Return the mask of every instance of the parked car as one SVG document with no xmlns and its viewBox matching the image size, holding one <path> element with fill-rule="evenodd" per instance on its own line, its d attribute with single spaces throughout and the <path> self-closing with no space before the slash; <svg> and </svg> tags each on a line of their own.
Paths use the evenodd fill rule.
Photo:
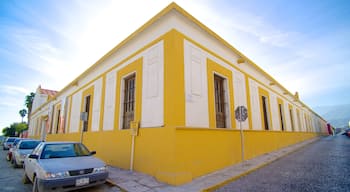
<svg viewBox="0 0 350 192">
<path fill-rule="evenodd" d="M 2 146 L 4 142 L 6 138 L 6 137 L 2 135 L 0 135 L 0 143 Z"/>
<path fill-rule="evenodd" d="M 42 141 L 39 140 L 21 140 L 12 151 L 12 159 L 11 161 L 13 165 L 15 168 L 20 167 L 23 165 L 25 157 L 32 152 L 35 147 Z"/>
<path fill-rule="evenodd" d="M 12 145 L 16 138 L 19 138 L 17 137 L 8 137 L 3 144 L 3 150 L 9 150 L 12 146 Z"/>
<path fill-rule="evenodd" d="M 16 147 L 16 146 L 19 142 L 20 141 L 24 139 L 27 139 L 25 138 L 15 138 L 14 142 L 13 143 L 9 149 L 6 157 L 7 160 L 10 161 L 12 160 L 12 154 Z"/>
<path fill-rule="evenodd" d="M 350 129 L 346 129 L 343 134 L 343 135 L 347 135 L 346 136 L 350 137 Z"/>
<path fill-rule="evenodd" d="M 44 191 L 52 191 L 56 190 L 61 191 L 65 191 L 78 189 L 98 185 L 104 183 L 109 175 L 105 163 L 99 159 L 94 157 L 95 151 L 90 152 L 82 143 L 74 142 L 42 142 L 24 159 L 24 171 L 23 182 L 26 183 L 33 182 L 33 191 L 43 192 Z"/>
</svg>

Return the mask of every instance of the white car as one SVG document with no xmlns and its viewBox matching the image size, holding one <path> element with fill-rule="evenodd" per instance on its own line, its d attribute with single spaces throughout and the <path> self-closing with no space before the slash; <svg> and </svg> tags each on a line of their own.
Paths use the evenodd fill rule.
<svg viewBox="0 0 350 192">
<path fill-rule="evenodd" d="M 97 152 L 90 152 L 82 143 L 76 142 L 42 142 L 24 159 L 24 173 L 23 182 L 26 183 L 33 182 L 33 191 L 37 192 L 50 191 L 68 191 L 92 186 L 105 183 L 108 176 L 108 171 L 104 162 L 92 156 Z"/>
<path fill-rule="evenodd" d="M 15 168 L 20 167 L 23 165 L 25 157 L 32 152 L 35 147 L 42 141 L 39 140 L 21 140 L 21 142 L 20 140 L 14 149 L 13 148 L 11 162 Z"/>
</svg>

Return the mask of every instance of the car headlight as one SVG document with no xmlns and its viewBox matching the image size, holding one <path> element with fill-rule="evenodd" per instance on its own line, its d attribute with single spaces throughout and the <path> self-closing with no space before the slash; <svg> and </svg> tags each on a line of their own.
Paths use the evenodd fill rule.
<svg viewBox="0 0 350 192">
<path fill-rule="evenodd" d="M 61 178 L 70 176 L 68 171 L 63 171 L 65 172 L 58 172 L 54 173 L 48 172 L 45 174 L 45 178 L 48 179 Z"/>
<path fill-rule="evenodd" d="M 106 166 L 102 166 L 104 167 L 94 168 L 93 172 L 95 173 L 106 172 L 107 171 L 107 167 Z"/>
</svg>

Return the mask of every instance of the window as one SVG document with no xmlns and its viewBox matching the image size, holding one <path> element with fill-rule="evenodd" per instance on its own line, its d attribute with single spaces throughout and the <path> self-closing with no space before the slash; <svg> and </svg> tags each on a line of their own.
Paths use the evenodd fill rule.
<svg viewBox="0 0 350 192">
<path fill-rule="evenodd" d="M 56 126 L 55 133 L 57 134 L 59 132 L 60 126 L 60 121 L 61 123 L 60 119 L 60 115 L 61 111 L 59 106 L 57 113 L 56 120 Z"/>
<path fill-rule="evenodd" d="M 214 75 L 214 80 L 215 98 L 215 103 L 216 121 L 216 127 L 219 128 L 225 128 L 226 126 L 226 120 L 225 101 L 225 97 L 224 82 L 224 78 L 221 77 L 217 75 Z"/>
<path fill-rule="evenodd" d="M 292 131 L 296 130 L 294 128 L 293 114 L 292 109 L 289 109 L 290 116 L 291 126 Z"/>
<path fill-rule="evenodd" d="M 124 79 L 124 92 L 123 111 L 123 120 L 122 129 L 129 129 L 130 127 L 130 122 L 134 120 L 135 110 L 135 74 L 132 75 Z"/>
<path fill-rule="evenodd" d="M 261 96 L 262 102 L 263 115 L 264 125 L 265 130 L 269 130 L 269 124 L 268 109 L 268 104 L 267 97 L 265 96 Z"/>
<path fill-rule="evenodd" d="M 279 104 L 279 110 L 280 118 L 281 126 L 281 130 L 284 131 L 284 120 L 283 109 L 282 104 Z"/>
<path fill-rule="evenodd" d="M 89 95 L 85 97 L 85 107 L 84 112 L 88 113 L 87 114 L 87 119 L 88 120 L 84 121 L 83 126 L 83 130 L 84 132 L 88 131 L 89 122 L 90 114 L 90 107 L 91 99 L 91 95 Z"/>
</svg>

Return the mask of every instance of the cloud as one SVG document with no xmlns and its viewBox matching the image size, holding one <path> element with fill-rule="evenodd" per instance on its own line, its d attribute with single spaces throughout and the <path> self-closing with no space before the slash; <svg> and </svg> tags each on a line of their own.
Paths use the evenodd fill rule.
<svg viewBox="0 0 350 192">
<path fill-rule="evenodd" d="M 30 92 L 26 89 L 27 88 L 17 86 L 9 85 L 2 85 L 1 88 L 1 92 L 8 94 L 14 95 L 15 94 L 26 94 Z"/>
<path fill-rule="evenodd" d="M 228 15 L 223 15 L 226 13 L 218 14 L 219 10 L 214 10 L 208 7 L 207 10 L 203 10 L 201 17 L 204 18 L 203 20 L 209 21 L 210 24 L 214 26 L 213 29 L 218 29 L 220 32 L 223 28 L 226 33 L 231 33 L 231 31 L 235 31 L 237 33 L 243 33 L 248 34 L 257 39 L 258 42 L 271 46 L 278 47 L 287 47 L 296 40 L 300 38 L 300 34 L 295 31 L 287 31 L 283 30 L 277 26 L 273 25 L 268 21 L 263 18 L 256 13 L 252 13 L 248 11 L 244 11 L 239 8 L 239 6 L 236 7 L 232 6 Z"/>
</svg>

